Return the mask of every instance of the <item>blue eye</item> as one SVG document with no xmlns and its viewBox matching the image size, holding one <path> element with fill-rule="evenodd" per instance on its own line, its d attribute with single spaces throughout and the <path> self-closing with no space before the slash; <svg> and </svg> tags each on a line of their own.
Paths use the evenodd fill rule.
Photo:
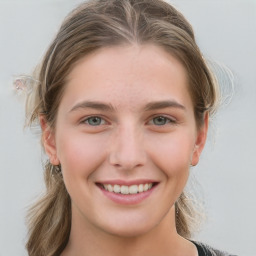
<svg viewBox="0 0 256 256">
<path fill-rule="evenodd" d="M 98 126 L 104 124 L 105 122 L 102 118 L 95 116 L 93 116 L 88 118 L 85 120 L 85 124 L 86 123 L 92 126 Z"/>
<path fill-rule="evenodd" d="M 163 116 L 158 116 L 152 119 L 154 125 L 161 126 L 165 125 L 166 124 L 171 122 L 173 123 L 174 121 L 170 119 Z"/>
</svg>

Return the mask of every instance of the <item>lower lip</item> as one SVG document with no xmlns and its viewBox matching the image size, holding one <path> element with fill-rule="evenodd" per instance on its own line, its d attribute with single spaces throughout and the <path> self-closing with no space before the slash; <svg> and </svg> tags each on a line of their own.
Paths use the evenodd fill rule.
<svg viewBox="0 0 256 256">
<path fill-rule="evenodd" d="M 111 200 L 118 204 L 129 205 L 133 205 L 138 204 L 140 203 L 151 195 L 155 189 L 157 185 L 155 185 L 149 190 L 141 193 L 133 194 L 129 194 L 125 195 L 120 193 L 120 194 L 108 191 L 103 188 L 99 187 L 105 196 L 109 198 Z"/>
</svg>

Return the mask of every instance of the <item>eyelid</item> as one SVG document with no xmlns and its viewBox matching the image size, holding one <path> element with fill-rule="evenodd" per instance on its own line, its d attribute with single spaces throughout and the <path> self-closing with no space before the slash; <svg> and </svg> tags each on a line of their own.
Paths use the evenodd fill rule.
<svg viewBox="0 0 256 256">
<path fill-rule="evenodd" d="M 158 126 L 154 124 L 153 121 L 154 118 L 161 117 L 165 118 L 169 121 L 165 124 L 161 126 L 164 126 L 165 126 L 169 124 L 177 124 L 177 122 L 178 122 L 176 118 L 169 116 L 171 115 L 161 114 L 156 114 L 152 116 L 151 116 L 146 123 L 147 124 L 156 126 Z M 87 120 L 94 117 L 100 118 L 104 123 L 105 124 L 95 125 L 95 127 L 105 125 L 110 124 L 110 122 L 106 117 L 99 114 L 91 114 L 93 115 L 89 115 L 80 119 L 79 124 L 85 124 L 89 126 L 94 126 L 89 124 L 85 121 L 89 121 Z M 159 125 L 160 128 L 161 125 Z M 150 123 L 151 121 L 152 123 Z"/>
<path fill-rule="evenodd" d="M 158 117 L 162 117 L 167 119 L 169 122 L 167 124 L 171 123 L 172 124 L 176 124 L 177 122 L 176 118 L 172 117 L 168 116 L 170 115 L 162 114 L 157 114 L 153 116 L 152 116 L 147 123 L 154 121 L 152 120 Z M 153 125 L 157 126 L 155 124 L 151 124 Z"/>
<path fill-rule="evenodd" d="M 103 122 L 104 120 L 104 124 L 96 125 L 95 126 L 95 127 L 105 125 L 110 123 L 105 119 L 107 118 L 100 116 L 102 115 L 97 114 L 93 115 L 90 115 L 82 118 L 80 122 L 79 120 L 79 124 L 85 124 L 89 126 L 94 126 L 87 123 L 85 122 L 89 120 L 87 119 L 94 118 L 100 118 Z"/>
</svg>

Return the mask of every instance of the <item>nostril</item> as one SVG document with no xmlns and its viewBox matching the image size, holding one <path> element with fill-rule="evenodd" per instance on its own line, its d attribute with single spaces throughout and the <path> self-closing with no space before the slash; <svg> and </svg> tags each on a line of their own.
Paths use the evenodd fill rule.
<svg viewBox="0 0 256 256">
<path fill-rule="evenodd" d="M 135 153 L 129 154 L 124 154 L 123 152 L 119 152 L 119 153 L 112 154 L 112 156 L 110 156 L 109 161 L 110 164 L 118 169 L 127 171 L 132 170 L 136 168 L 144 166 L 146 162 L 145 157 L 140 154 L 136 155 L 133 154 Z"/>
<path fill-rule="evenodd" d="M 133 130 L 136 128 L 131 128 L 129 123 L 126 127 L 118 134 L 117 134 L 109 148 L 109 163 L 117 168 L 126 170 L 130 170 L 140 166 L 144 166 L 147 160 L 147 155 L 145 151 L 144 144 L 141 138 L 136 135 L 138 132 Z"/>
</svg>

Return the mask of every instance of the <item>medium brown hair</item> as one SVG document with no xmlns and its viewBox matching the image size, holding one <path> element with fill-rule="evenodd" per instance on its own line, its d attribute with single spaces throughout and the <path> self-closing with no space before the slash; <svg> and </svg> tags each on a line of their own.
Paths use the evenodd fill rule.
<svg viewBox="0 0 256 256">
<path fill-rule="evenodd" d="M 180 61 L 186 69 L 188 77 L 190 94 L 193 102 L 195 117 L 198 127 L 203 123 L 205 112 L 212 114 L 215 110 L 218 97 L 215 80 L 208 68 L 196 43 L 193 31 L 191 26 L 180 12 L 166 2 L 159 0 L 92 0 L 82 4 L 68 15 L 46 53 L 42 62 L 37 68 L 34 74 L 34 90 L 27 99 L 27 115 L 30 125 L 38 121 L 40 115 L 44 115 L 49 125 L 54 129 L 58 107 L 65 89 L 66 80 L 68 75 L 76 63 L 84 56 L 103 47 L 126 44 L 153 44 L 161 47 Z M 48 162 L 45 165 L 45 175 L 46 191 L 44 197 L 31 208 L 29 215 L 29 238 L 27 244 L 27 249 L 30 256 L 52 256 L 61 254 L 68 242 L 71 225 L 71 200 L 67 192 L 60 171 Z M 190 238 L 193 230 L 193 225 L 196 221 L 194 209 L 184 191 L 176 203 L 176 224 L 177 232 L 184 237 Z"/>
</svg>

